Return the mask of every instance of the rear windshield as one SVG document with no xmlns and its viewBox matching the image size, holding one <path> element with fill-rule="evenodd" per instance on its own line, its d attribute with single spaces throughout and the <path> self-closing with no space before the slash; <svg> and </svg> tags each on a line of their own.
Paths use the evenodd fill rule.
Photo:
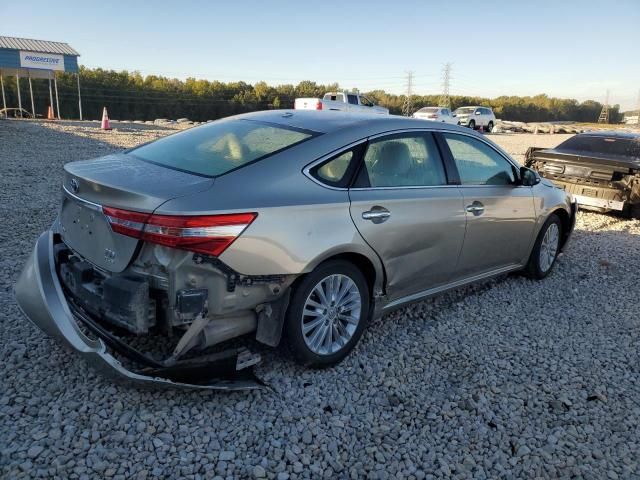
<svg viewBox="0 0 640 480">
<path fill-rule="evenodd" d="M 556 149 L 562 151 L 577 151 L 591 153 L 614 155 L 630 157 L 640 157 L 640 139 L 631 139 L 600 136 L 584 135 L 577 135 L 560 144 Z"/>
<path fill-rule="evenodd" d="M 201 127 L 195 128 L 166 137 L 132 150 L 130 154 L 150 162 L 195 174 L 215 177 L 282 151 L 308 139 L 318 133 L 275 124 L 245 119 L 240 119 L 212 123 Z"/>
</svg>

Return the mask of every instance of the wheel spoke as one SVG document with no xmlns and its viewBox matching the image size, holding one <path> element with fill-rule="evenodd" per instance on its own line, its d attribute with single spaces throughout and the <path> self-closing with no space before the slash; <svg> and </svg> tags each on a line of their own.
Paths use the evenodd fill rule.
<svg viewBox="0 0 640 480">
<path fill-rule="evenodd" d="M 317 294 L 319 299 L 322 304 L 322 308 L 328 306 L 330 302 L 328 300 L 325 293 L 324 288 L 324 282 L 320 282 L 314 289 L 314 292 Z"/>
<path fill-rule="evenodd" d="M 316 317 L 325 315 L 324 311 L 321 311 L 317 309 L 307 309 L 308 306 L 305 306 L 305 309 L 303 313 L 304 316 L 309 316 Z"/>
<path fill-rule="evenodd" d="M 359 319 L 351 315 L 341 314 L 339 315 L 339 319 L 344 320 L 353 325 L 357 325 L 359 321 Z"/>
<path fill-rule="evenodd" d="M 318 352 L 319 349 L 321 344 L 324 339 L 324 335 L 326 330 L 326 328 L 323 323 L 314 333 L 310 341 L 311 345 L 314 351 Z"/>
<path fill-rule="evenodd" d="M 322 317 L 317 318 L 305 324 L 304 323 L 302 328 L 305 335 L 309 333 L 314 330 L 326 320 L 326 317 L 322 316 Z"/>
<path fill-rule="evenodd" d="M 325 306 L 315 301 L 310 298 L 308 298 L 305 305 L 305 309 L 309 306 L 320 309 L 325 309 Z"/>
<path fill-rule="evenodd" d="M 359 303 L 360 301 L 360 297 L 359 292 L 355 291 L 357 292 L 350 292 L 349 295 L 342 299 L 342 300 L 338 306 L 344 308 L 348 308 L 350 303 L 354 301 Z"/>
</svg>

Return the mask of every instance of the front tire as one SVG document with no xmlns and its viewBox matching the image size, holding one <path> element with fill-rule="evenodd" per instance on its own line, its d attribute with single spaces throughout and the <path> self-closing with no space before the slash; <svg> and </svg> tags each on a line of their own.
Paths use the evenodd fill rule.
<svg viewBox="0 0 640 480">
<path fill-rule="evenodd" d="M 559 253 L 562 231 L 562 223 L 557 214 L 551 214 L 541 229 L 535 243 L 529 260 L 525 268 L 524 273 L 527 277 L 538 280 L 545 278 L 551 271 L 557 259 Z"/>
<path fill-rule="evenodd" d="M 468 124 L 468 127 L 473 130 L 475 130 L 476 125 L 474 120 L 470 120 Z"/>
<path fill-rule="evenodd" d="M 309 274 L 295 287 L 285 321 L 286 335 L 295 360 L 305 366 L 315 368 L 325 368 L 339 363 L 350 353 L 362 335 L 368 319 L 370 298 L 367 283 L 361 271 L 351 263 L 343 260 L 333 260 L 322 264 Z"/>
<path fill-rule="evenodd" d="M 494 125 L 495 124 L 491 121 L 490 121 L 487 126 L 487 132 L 492 132 Z"/>
</svg>

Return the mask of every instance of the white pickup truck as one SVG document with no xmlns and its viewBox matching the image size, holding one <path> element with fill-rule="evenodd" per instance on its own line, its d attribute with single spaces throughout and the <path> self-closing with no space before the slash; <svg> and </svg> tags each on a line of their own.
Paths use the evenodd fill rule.
<svg viewBox="0 0 640 480">
<path fill-rule="evenodd" d="M 376 105 L 364 96 L 355 92 L 330 92 L 325 94 L 322 99 L 316 98 L 295 98 L 294 109 L 307 110 L 351 111 L 363 113 L 366 112 L 378 114 L 389 114 L 389 109 Z"/>
</svg>

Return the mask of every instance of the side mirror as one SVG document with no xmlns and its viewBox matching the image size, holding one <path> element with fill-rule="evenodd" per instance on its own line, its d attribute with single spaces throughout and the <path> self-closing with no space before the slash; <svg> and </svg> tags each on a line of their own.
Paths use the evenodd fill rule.
<svg viewBox="0 0 640 480">
<path fill-rule="evenodd" d="M 476 111 L 475 113 L 476 115 L 480 115 L 482 113 L 480 111 Z"/>
<path fill-rule="evenodd" d="M 457 117 L 457 114 L 456 113 L 452 113 L 452 117 Z"/>
<path fill-rule="evenodd" d="M 520 167 L 520 185 L 532 187 L 540 183 L 541 179 L 537 172 L 533 170 L 526 167 Z"/>
</svg>

